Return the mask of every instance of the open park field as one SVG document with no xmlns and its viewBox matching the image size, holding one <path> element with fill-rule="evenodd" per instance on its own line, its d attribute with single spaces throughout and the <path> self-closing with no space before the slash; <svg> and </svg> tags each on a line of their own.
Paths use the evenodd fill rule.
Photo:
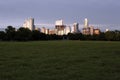
<svg viewBox="0 0 120 80">
<path fill-rule="evenodd" d="M 0 42 L 0 80 L 120 80 L 120 42 L 91 41 L 35 41 L 31 42 Z"/>
</svg>

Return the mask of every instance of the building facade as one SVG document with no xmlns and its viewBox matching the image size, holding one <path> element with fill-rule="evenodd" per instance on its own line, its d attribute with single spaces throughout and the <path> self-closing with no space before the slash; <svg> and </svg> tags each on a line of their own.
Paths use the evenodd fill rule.
<svg viewBox="0 0 120 80">
<path fill-rule="evenodd" d="M 85 28 L 89 27 L 89 22 L 87 18 L 85 18 L 84 23 L 84 28 Z"/>
<path fill-rule="evenodd" d="M 73 26 L 73 33 L 79 33 L 79 24 L 78 23 L 74 23 Z"/>
<path fill-rule="evenodd" d="M 64 35 L 64 30 L 66 26 L 63 24 L 63 20 L 57 20 L 55 23 L 55 31 L 57 35 Z"/>
<path fill-rule="evenodd" d="M 34 19 L 35 18 L 30 18 L 26 20 L 25 21 L 23 25 L 24 28 L 27 28 L 31 30 L 31 31 L 35 30 Z"/>
</svg>

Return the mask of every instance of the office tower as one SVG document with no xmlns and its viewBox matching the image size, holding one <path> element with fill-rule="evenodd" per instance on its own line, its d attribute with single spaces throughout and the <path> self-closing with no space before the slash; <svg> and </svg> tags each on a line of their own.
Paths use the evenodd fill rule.
<svg viewBox="0 0 120 80">
<path fill-rule="evenodd" d="M 64 34 L 67 35 L 69 33 L 71 33 L 71 29 L 70 26 L 67 26 L 64 30 Z"/>
<path fill-rule="evenodd" d="M 74 33 L 74 26 L 72 26 L 71 29 L 71 33 Z"/>
<path fill-rule="evenodd" d="M 23 25 L 24 28 L 27 28 L 31 30 L 31 31 L 34 30 L 35 30 L 34 19 L 35 18 L 30 18 L 26 20 L 25 21 Z"/>
<path fill-rule="evenodd" d="M 46 29 L 45 34 L 49 34 L 49 29 Z"/>
<path fill-rule="evenodd" d="M 46 28 L 44 27 L 42 27 L 41 30 L 42 33 L 46 33 Z"/>
<path fill-rule="evenodd" d="M 87 18 L 85 18 L 84 24 L 84 28 L 85 28 L 89 27 L 89 23 Z"/>
<path fill-rule="evenodd" d="M 51 35 L 56 34 L 56 30 L 55 29 L 51 29 L 50 31 L 49 29 L 49 35 Z"/>
<path fill-rule="evenodd" d="M 55 23 L 56 27 L 57 25 L 60 26 L 61 25 L 62 27 L 63 23 L 63 20 L 57 20 Z"/>
<path fill-rule="evenodd" d="M 86 28 L 83 28 L 82 30 L 82 34 L 86 35 L 90 35 L 90 27 Z"/>
<path fill-rule="evenodd" d="M 94 27 L 92 25 L 90 28 L 90 35 L 93 35 L 94 33 Z"/>
<path fill-rule="evenodd" d="M 74 23 L 73 26 L 73 33 L 78 33 L 79 31 L 79 24 L 78 23 Z"/>
<path fill-rule="evenodd" d="M 63 24 L 63 20 L 57 20 L 55 23 L 56 34 L 59 35 L 64 35 L 64 30 L 66 26 Z"/>
</svg>

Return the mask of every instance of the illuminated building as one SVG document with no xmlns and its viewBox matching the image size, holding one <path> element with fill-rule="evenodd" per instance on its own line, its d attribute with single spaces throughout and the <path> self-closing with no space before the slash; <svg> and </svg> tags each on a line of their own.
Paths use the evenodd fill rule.
<svg viewBox="0 0 120 80">
<path fill-rule="evenodd" d="M 94 33 L 95 35 L 99 35 L 100 33 L 100 29 L 94 29 Z"/>
<path fill-rule="evenodd" d="M 73 33 L 78 33 L 79 31 L 79 24 L 78 23 L 74 23 L 73 26 Z"/>
<path fill-rule="evenodd" d="M 51 35 L 56 33 L 54 29 L 53 30 L 49 30 L 49 34 Z"/>
<path fill-rule="evenodd" d="M 64 30 L 64 34 L 67 35 L 69 33 L 71 33 L 71 29 L 70 26 L 67 26 Z"/>
<path fill-rule="evenodd" d="M 89 27 L 89 23 L 87 18 L 85 18 L 84 23 L 84 28 L 85 28 Z"/>
<path fill-rule="evenodd" d="M 31 31 L 34 30 L 35 30 L 34 19 L 35 18 L 30 18 L 26 20 L 25 21 L 23 25 L 24 28 L 27 28 L 31 30 Z"/>
<path fill-rule="evenodd" d="M 63 24 L 63 20 L 59 20 L 55 22 L 55 27 L 57 36 L 58 35 L 64 35 L 64 30 L 66 26 Z"/>
<path fill-rule="evenodd" d="M 46 28 L 44 27 L 42 27 L 41 30 L 42 33 L 46 33 Z"/>
</svg>

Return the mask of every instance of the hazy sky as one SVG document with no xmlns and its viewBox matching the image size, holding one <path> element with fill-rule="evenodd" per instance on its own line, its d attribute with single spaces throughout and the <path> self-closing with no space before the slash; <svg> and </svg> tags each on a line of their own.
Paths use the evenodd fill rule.
<svg viewBox="0 0 120 80">
<path fill-rule="evenodd" d="M 22 25 L 25 19 L 30 17 L 34 17 L 35 19 L 35 23 L 38 24 L 54 24 L 56 20 L 61 19 L 63 19 L 66 24 L 71 24 L 75 22 L 77 22 L 81 24 L 83 24 L 83 22 L 84 18 L 88 18 L 90 23 L 93 24 L 120 24 L 120 0 L 0 0 L 0 25 Z"/>
</svg>

